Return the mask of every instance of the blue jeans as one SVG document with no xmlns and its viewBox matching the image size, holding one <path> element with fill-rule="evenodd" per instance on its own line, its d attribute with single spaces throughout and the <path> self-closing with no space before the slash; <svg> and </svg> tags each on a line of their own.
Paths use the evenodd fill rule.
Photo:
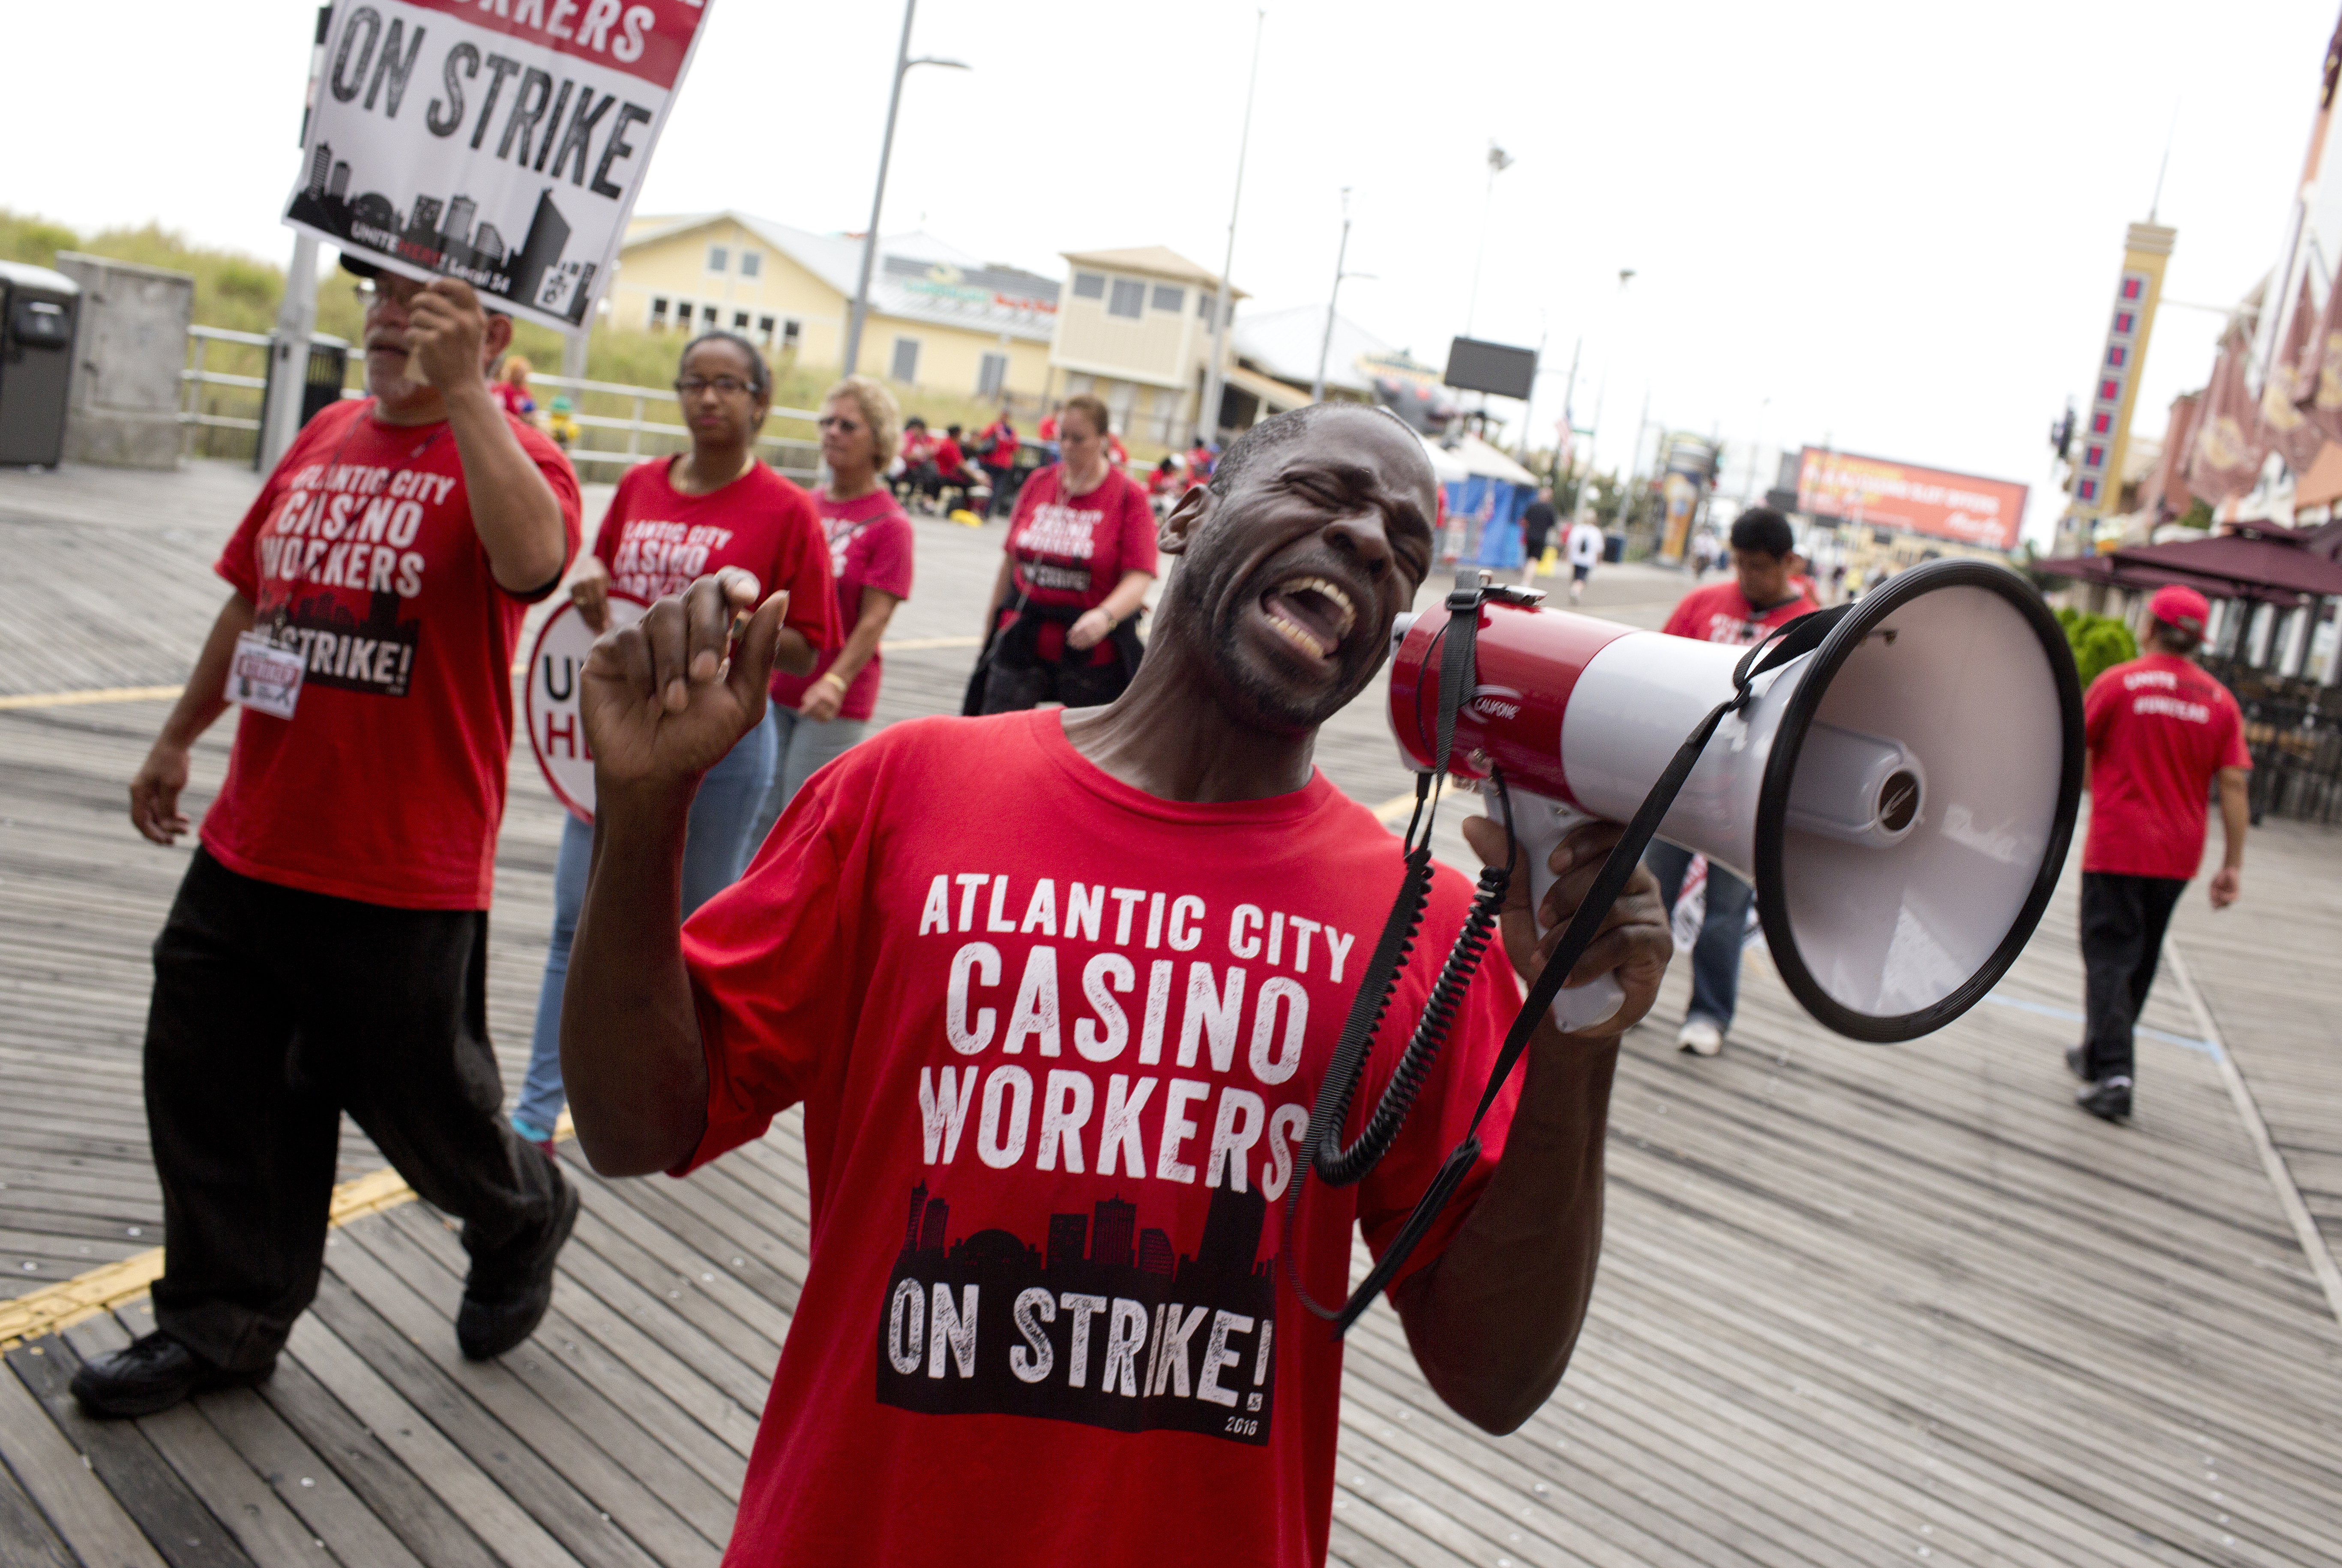
<svg viewBox="0 0 2342 1568">
<path fill-rule="evenodd" d="M 766 839 L 778 817 L 811 774 L 856 744 L 866 734 L 870 720 L 842 718 L 816 721 L 776 704 L 769 706 L 767 723 L 775 726 L 776 759 L 769 788 L 756 813 L 747 850 L 751 858 Z"/>
<path fill-rule="evenodd" d="M 1749 884 L 1710 862 L 1707 869 L 1705 917 L 1692 951 L 1693 987 L 1687 1018 L 1705 1017 L 1727 1032 L 1736 1010 L 1739 970 L 1753 890 Z M 1666 911 L 1672 915 L 1693 855 L 1691 852 L 1655 839 L 1645 852 L 1644 864 L 1657 877 Z"/>
<path fill-rule="evenodd" d="M 682 913 L 686 915 L 740 876 L 753 846 L 749 830 L 772 779 L 776 754 L 774 724 L 769 708 L 766 720 L 747 734 L 704 776 L 688 814 L 682 875 Z M 535 1023 L 530 1062 L 518 1101 L 509 1118 L 517 1132 L 534 1142 L 550 1138 L 565 1100 L 559 1055 L 560 1018 L 569 957 L 586 892 L 591 856 L 593 829 L 571 815 L 565 822 L 554 881 L 554 919 Z"/>
</svg>

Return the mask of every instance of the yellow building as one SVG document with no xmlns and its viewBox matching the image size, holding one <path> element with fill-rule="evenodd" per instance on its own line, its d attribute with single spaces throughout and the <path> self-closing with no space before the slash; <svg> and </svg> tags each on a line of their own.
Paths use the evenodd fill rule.
<svg viewBox="0 0 2342 1568">
<path fill-rule="evenodd" d="M 722 327 L 815 366 L 839 365 L 864 250 L 859 238 L 810 233 L 732 211 L 676 216 L 638 216 L 631 221 L 608 295 L 608 318 L 614 325 L 652 332 L 698 332 Z M 961 396 L 990 397 L 1011 394 L 1036 401 L 1045 391 L 1060 286 L 1056 281 L 1014 268 L 987 265 L 927 235 L 916 233 L 882 238 L 861 345 L 860 369 L 906 385 Z"/>
<path fill-rule="evenodd" d="M 1186 444 L 1193 428 L 1210 358 L 1213 307 L 1219 278 L 1164 246 L 1064 254 L 1071 276 L 1056 315 L 1048 393 L 1052 402 L 1086 391 L 1106 402 L 1116 426 L 1129 441 L 1167 447 Z M 1231 312 L 1244 293 L 1231 290 Z"/>
</svg>

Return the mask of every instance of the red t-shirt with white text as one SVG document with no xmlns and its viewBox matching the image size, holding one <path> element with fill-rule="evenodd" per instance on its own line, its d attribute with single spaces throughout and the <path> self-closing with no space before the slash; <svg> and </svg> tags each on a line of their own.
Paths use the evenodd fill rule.
<svg viewBox="0 0 2342 1568">
<path fill-rule="evenodd" d="M 2212 777 L 2222 767 L 2250 767 L 2238 706 L 2226 687 L 2186 657 L 2152 653 L 2106 670 L 2094 680 L 2085 697 L 2086 740 L 2089 750 L 2092 808 L 2082 863 L 2084 871 L 2179 879 L 2192 878 L 2199 868 L 2207 833 L 2207 796 Z"/>
<path fill-rule="evenodd" d="M 813 1215 L 807 1271 L 749 1463 L 727 1563 L 1322 1563 L 1328 1544 L 1342 1348 L 1294 1296 L 1285 1265 L 1284 1202 L 1306 1116 L 1402 874 L 1396 840 L 1320 774 L 1294 794 L 1215 805 L 1166 803 L 1116 781 L 1076 754 L 1049 712 L 898 724 L 834 762 L 795 798 L 744 879 L 698 911 L 684 932 L 711 1082 L 707 1129 L 688 1166 L 760 1136 L 776 1113 L 802 1101 Z M 1468 1118 L 1522 993 L 1498 954 L 1472 980 L 1447 1044 L 1389 1155 L 1356 1187 L 1308 1186 L 1296 1221 L 1302 1278 L 1320 1303 L 1343 1296 L 1355 1221 L 1377 1252 L 1389 1241 Z M 1469 884 L 1445 867 L 1353 1112 L 1351 1136 L 1379 1094 L 1469 903 Z M 1514 1104 L 1509 1086 L 1481 1132 L 1487 1149 L 1410 1264 L 1441 1253 L 1493 1169 Z"/>
<path fill-rule="evenodd" d="M 1679 601 L 1662 630 L 1668 634 L 1715 643 L 1743 645 L 1756 643 L 1774 629 L 1819 608 L 1803 594 L 1759 613 L 1746 598 L 1736 580 L 1694 590 Z"/>
<path fill-rule="evenodd" d="M 262 881 L 380 905 L 416 909 L 486 909 L 513 726 L 512 664 L 526 604 L 496 584 L 471 516 L 454 435 L 446 423 L 405 427 L 375 421 L 369 399 L 336 403 L 305 424 L 224 550 L 215 570 L 255 605 L 255 628 L 307 657 L 293 720 L 246 710 L 240 716 L 226 778 L 200 830 L 205 848 L 228 869 Z M 581 502 L 567 458 L 535 428 L 507 414 L 509 426 L 555 493 L 565 525 L 565 568 L 579 540 Z"/>
<path fill-rule="evenodd" d="M 889 490 L 884 488 L 844 503 L 817 491 L 814 497 L 826 537 L 830 570 L 836 585 L 836 615 L 841 646 L 859 623 L 864 588 L 876 588 L 901 601 L 911 596 L 915 541 L 912 524 Z M 866 720 L 872 715 L 882 679 L 882 656 L 875 651 L 842 694 L 838 717 Z M 794 711 L 815 682 L 836 662 L 836 650 L 823 652 L 811 673 L 802 678 L 776 671 L 769 688 L 772 700 Z"/>
<path fill-rule="evenodd" d="M 1153 574 L 1156 568 L 1156 523 L 1145 494 L 1125 474 L 1110 467 L 1101 485 L 1076 498 L 1063 496 L 1063 465 L 1052 464 L 1036 471 L 1018 492 L 1016 513 L 1006 547 L 1015 564 L 1015 584 L 1034 604 L 1088 608 L 1102 604 L 1129 570 Z"/>
<path fill-rule="evenodd" d="M 639 464 L 622 475 L 594 543 L 594 554 L 611 573 L 611 587 L 646 602 L 681 592 L 698 577 L 732 565 L 755 574 L 763 594 L 785 590 L 791 595 L 783 624 L 798 630 L 816 650 L 836 647 L 839 639 L 826 543 L 812 502 L 802 489 L 758 461 L 748 473 L 707 494 L 693 495 L 676 491 L 669 478 L 674 457 Z"/>
</svg>

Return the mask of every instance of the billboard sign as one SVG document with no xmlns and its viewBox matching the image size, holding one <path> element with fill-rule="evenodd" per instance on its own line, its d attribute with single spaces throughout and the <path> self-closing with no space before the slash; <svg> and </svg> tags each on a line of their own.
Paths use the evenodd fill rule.
<svg viewBox="0 0 2342 1568">
<path fill-rule="evenodd" d="M 1446 385 L 1526 401 L 1529 398 L 1536 376 L 1537 355 L 1535 350 L 1458 336 L 1452 340 L 1444 382 Z"/>
<path fill-rule="evenodd" d="M 1807 446 L 1802 452 L 1797 489 L 1798 511 L 2006 551 L 2017 544 L 2027 490 L 2026 485 Z"/>
<path fill-rule="evenodd" d="M 369 0 L 335 6 L 307 122 L 300 174 L 284 221 L 387 270 L 419 278 L 454 275 L 474 285 L 488 306 L 563 331 L 584 326 L 605 285 L 658 135 L 706 23 L 706 0 Z"/>
</svg>

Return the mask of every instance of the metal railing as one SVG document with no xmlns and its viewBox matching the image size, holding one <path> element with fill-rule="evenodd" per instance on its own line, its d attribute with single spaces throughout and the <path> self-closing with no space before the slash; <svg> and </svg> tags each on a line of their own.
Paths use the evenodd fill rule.
<svg viewBox="0 0 2342 1568">
<path fill-rule="evenodd" d="M 2342 824 L 2342 694 L 2309 679 L 2254 668 L 2240 658 L 2213 655 L 2199 660 L 2205 668 L 2232 692 L 2243 714 L 2245 740 L 2253 765 L 2248 792 L 2251 819 L 2256 824 L 2269 814 L 2325 825 Z"/>
<path fill-rule="evenodd" d="M 532 373 L 528 385 L 538 404 L 540 424 L 548 423 L 552 393 L 567 393 L 574 406 L 567 418 L 578 427 L 578 434 L 565 447 L 574 465 L 613 464 L 622 468 L 649 458 L 674 454 L 690 449 L 690 432 L 686 426 L 648 417 L 653 405 L 674 409 L 674 390 Z M 811 481 L 819 469 L 819 442 L 810 435 L 776 434 L 774 424 L 812 427 L 818 415 L 810 410 L 773 408 L 756 445 L 774 468 L 795 480 Z M 606 411 L 615 404 L 626 404 L 625 414 L 591 411 L 597 406 Z"/>
<path fill-rule="evenodd" d="M 2268 814 L 2327 826 L 2342 823 L 2342 715 L 2319 712 L 2317 706 L 2256 697 L 2243 701 L 2245 737 L 2253 765 L 2248 792 L 2251 821 L 2257 824 Z"/>
<path fill-rule="evenodd" d="M 587 477 L 616 477 L 609 470 L 689 450 L 692 439 L 686 426 L 650 416 L 654 407 L 667 413 L 675 408 L 673 390 L 537 373 L 529 378 L 541 427 L 550 424 L 549 406 L 554 393 L 566 394 L 574 406 L 567 416 L 577 431 L 565 449 Z M 259 437 L 266 376 L 235 374 L 210 367 L 215 345 L 259 351 L 262 369 L 273 340 L 268 335 L 191 325 L 178 409 L 182 455 L 250 457 Z M 774 408 L 757 442 L 759 452 L 779 473 L 809 483 L 819 472 L 819 445 L 811 432 L 817 414 L 808 409 Z M 211 432 L 239 432 L 232 451 L 218 449 Z M 344 389 L 345 398 L 365 395 L 355 389 Z"/>
<path fill-rule="evenodd" d="M 227 430 L 251 433 L 255 443 L 261 427 L 260 408 L 267 384 L 265 376 L 237 375 L 206 368 L 207 353 L 214 343 L 259 348 L 264 369 L 271 339 L 268 335 L 193 325 L 188 329 L 188 364 L 181 370 L 178 421 L 181 427 L 181 456 L 190 455 L 200 442 L 204 455 L 222 455 L 212 450 L 208 431 Z M 229 388 L 249 395 L 225 400 L 240 405 L 248 404 L 253 412 L 249 417 L 218 412 L 223 400 L 207 391 L 211 388 Z"/>
</svg>

